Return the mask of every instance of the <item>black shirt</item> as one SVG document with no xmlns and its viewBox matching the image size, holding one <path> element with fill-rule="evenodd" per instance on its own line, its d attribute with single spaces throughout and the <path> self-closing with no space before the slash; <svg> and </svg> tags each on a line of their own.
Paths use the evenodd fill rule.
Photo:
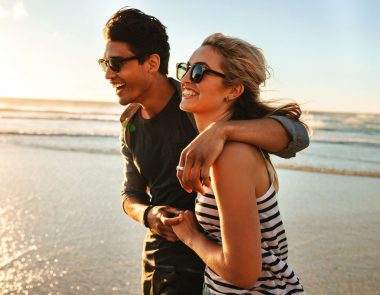
<svg viewBox="0 0 380 295">
<path fill-rule="evenodd" d="M 176 176 L 176 170 L 181 152 L 195 137 L 197 133 L 187 114 L 179 109 L 180 97 L 177 90 L 161 112 L 151 119 L 144 119 L 141 115 L 141 109 L 130 119 L 129 124 L 130 136 L 129 149 L 123 148 L 124 154 L 129 162 L 129 169 L 127 163 L 127 178 L 129 173 L 130 178 L 139 178 L 138 187 L 132 184 L 128 185 L 128 178 L 124 189 L 127 196 L 139 197 L 154 206 L 167 205 L 183 210 L 189 210 L 194 211 L 196 194 L 187 192 L 183 190 Z M 204 272 L 204 265 L 200 258 L 189 248 L 181 242 L 170 242 L 163 238 L 148 231 L 144 246 L 146 262 L 155 267 L 171 268 Z M 140 188 L 144 185 L 150 189 L 150 196 Z"/>
</svg>

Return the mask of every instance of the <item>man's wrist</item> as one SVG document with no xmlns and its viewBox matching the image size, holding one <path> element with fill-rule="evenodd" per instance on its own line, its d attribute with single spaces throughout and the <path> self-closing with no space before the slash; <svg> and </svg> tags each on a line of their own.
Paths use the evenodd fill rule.
<svg viewBox="0 0 380 295">
<path fill-rule="evenodd" d="M 215 130 L 216 130 L 224 142 L 228 141 L 231 127 L 229 123 L 229 121 L 218 121 L 220 122 L 215 122 L 214 125 Z"/>
<path fill-rule="evenodd" d="M 153 207 L 154 206 L 150 205 L 146 207 L 144 211 L 143 216 L 142 223 L 143 223 L 145 227 L 150 228 L 150 226 L 148 220 L 148 215 L 150 211 Z"/>
</svg>

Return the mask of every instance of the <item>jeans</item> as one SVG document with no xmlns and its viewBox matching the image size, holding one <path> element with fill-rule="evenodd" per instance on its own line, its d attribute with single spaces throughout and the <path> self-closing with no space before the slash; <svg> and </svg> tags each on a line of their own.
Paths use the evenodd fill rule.
<svg viewBox="0 0 380 295">
<path fill-rule="evenodd" d="M 203 286 L 203 295 L 212 295 L 210 288 L 205 284 Z"/>
</svg>

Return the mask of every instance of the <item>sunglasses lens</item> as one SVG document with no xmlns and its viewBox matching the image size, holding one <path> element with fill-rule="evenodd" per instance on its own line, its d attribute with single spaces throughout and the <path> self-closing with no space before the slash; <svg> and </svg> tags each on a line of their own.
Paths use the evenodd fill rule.
<svg viewBox="0 0 380 295">
<path fill-rule="evenodd" d="M 198 83 L 201 82 L 202 78 L 203 78 L 204 70 L 203 66 L 199 64 L 194 64 L 191 70 L 191 79 L 194 83 Z"/>
<path fill-rule="evenodd" d="M 205 71 L 204 67 L 200 64 L 195 64 L 191 67 L 190 74 L 190 80 L 195 83 L 197 83 L 201 82 L 202 79 Z M 176 69 L 176 75 L 178 80 L 182 80 L 184 76 L 185 76 L 189 69 L 190 68 L 187 63 L 178 63 Z"/>
<path fill-rule="evenodd" d="M 177 79 L 180 80 L 184 77 L 187 71 L 187 64 L 183 63 L 179 63 L 177 64 L 176 75 Z"/>
<path fill-rule="evenodd" d="M 112 71 L 117 73 L 118 72 L 120 71 L 120 67 L 122 60 L 122 59 L 114 57 L 110 57 L 108 61 L 109 66 Z"/>
<path fill-rule="evenodd" d="M 118 61 L 116 61 L 111 58 L 108 61 L 104 59 L 100 59 L 99 58 L 98 63 L 103 71 L 105 72 L 107 71 L 107 67 L 109 67 L 112 71 L 117 72 L 119 71 L 120 66 L 120 62 Z"/>
<path fill-rule="evenodd" d="M 107 64 L 106 60 L 102 59 L 100 59 L 99 58 L 98 63 L 102 70 L 103 71 L 105 72 L 107 68 Z"/>
</svg>

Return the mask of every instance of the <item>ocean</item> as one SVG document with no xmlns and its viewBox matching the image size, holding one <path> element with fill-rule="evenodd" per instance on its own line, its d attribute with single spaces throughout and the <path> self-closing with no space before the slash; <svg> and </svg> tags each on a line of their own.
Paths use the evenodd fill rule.
<svg viewBox="0 0 380 295">
<path fill-rule="evenodd" d="M 108 154 L 119 154 L 118 138 L 120 129 L 119 116 L 123 108 L 115 103 L 93 102 L 49 101 L 4 99 L 0 103 L 0 141 L 2 142 L 48 149 Z M 303 115 L 303 119 L 311 129 L 311 144 L 309 148 L 299 154 L 294 158 L 285 160 L 276 157 L 272 157 L 277 166 L 285 169 L 289 169 L 324 172 L 340 174 L 357 175 L 380 177 L 380 114 L 361 114 L 317 112 L 307 112 Z"/>
<path fill-rule="evenodd" d="M 139 286 L 141 251 L 144 227 L 124 216 L 120 204 L 119 192 L 122 180 L 122 166 L 118 139 L 120 128 L 119 118 L 122 108 L 115 103 L 36 100 L 0 99 L 0 294 L 139 294 Z M 353 185 L 361 178 L 367 186 L 368 196 L 363 198 L 375 201 L 375 188 L 379 186 L 380 170 L 380 114 L 355 114 L 316 112 L 307 112 L 303 120 L 312 128 L 311 145 L 294 158 L 286 160 L 273 156 L 273 161 L 280 171 L 280 188 L 284 176 L 292 175 L 289 170 L 306 172 L 304 179 L 313 178 L 311 172 L 316 172 L 320 175 L 343 175 L 347 180 L 347 191 L 342 190 L 338 195 L 347 194 L 347 201 L 352 192 L 352 210 L 356 210 L 356 194 L 362 189 Z M 282 201 L 285 215 L 292 230 L 297 227 L 297 235 L 314 235 L 299 227 L 298 214 L 314 215 L 306 211 L 293 214 L 295 204 L 299 203 L 306 207 L 313 204 L 307 200 L 295 200 L 293 204 Z M 351 276 L 345 289 L 341 286 L 340 293 L 328 291 L 315 273 L 309 278 L 319 291 L 311 294 L 358 294 L 346 291 L 355 289 L 355 280 Z M 311 188 L 329 189 L 335 185 L 326 183 L 336 178 L 322 178 L 322 184 L 309 182 Z M 377 206 L 370 206 L 363 214 L 368 217 L 378 218 Z M 369 266 L 373 258 L 368 256 L 367 270 L 378 269 L 379 262 Z M 308 192 L 308 182 L 296 189 Z M 377 280 L 367 281 L 367 288 L 371 288 Z M 330 211 L 321 207 L 318 212 L 322 215 Z M 311 251 L 307 250 L 305 254 L 309 260 Z M 332 281 L 330 285 L 333 289 L 336 283 Z M 340 202 L 341 198 L 336 198 L 335 202 Z M 334 276 L 329 274 L 326 280 Z M 372 231 L 367 235 L 372 238 Z"/>
</svg>

